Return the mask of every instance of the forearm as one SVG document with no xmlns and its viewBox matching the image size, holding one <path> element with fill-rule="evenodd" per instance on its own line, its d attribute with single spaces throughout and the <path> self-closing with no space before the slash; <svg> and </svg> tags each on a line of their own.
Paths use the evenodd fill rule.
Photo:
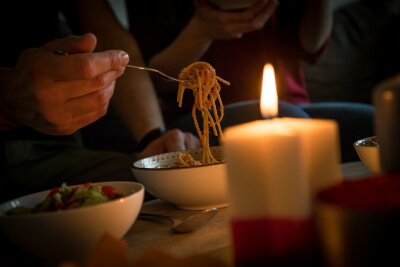
<svg viewBox="0 0 400 267">
<path fill-rule="evenodd" d="M 199 60 L 206 52 L 213 41 L 206 35 L 199 19 L 194 16 L 185 28 L 173 42 L 165 49 L 151 58 L 148 64 L 152 67 L 163 71 L 174 76 L 177 76 L 183 68 L 192 63 Z M 178 88 L 169 86 L 164 88 L 172 90 Z"/>
<path fill-rule="evenodd" d="M 156 94 L 148 73 L 141 71 L 126 69 L 125 74 L 118 79 L 112 101 L 121 117 L 135 140 L 139 140 L 151 130 L 158 127 L 164 127 L 164 123 L 157 99 Z M 144 65 L 137 43 L 128 31 L 121 26 L 113 14 L 106 1 L 90 0 L 81 0 L 79 3 L 81 11 L 81 26 L 82 30 L 92 32 L 97 35 L 99 41 L 98 45 L 98 49 L 120 49 L 126 51 L 130 56 L 130 63 L 137 65 Z M 96 8 L 96 12 L 90 12 L 92 8 Z"/>
<path fill-rule="evenodd" d="M 312 53 L 316 53 L 322 47 L 329 37 L 331 33 L 332 29 L 333 17 L 330 0 L 305 0 L 306 7 L 305 8 L 305 12 L 301 22 L 300 29 L 300 42 L 302 46 L 307 52 Z"/>
</svg>

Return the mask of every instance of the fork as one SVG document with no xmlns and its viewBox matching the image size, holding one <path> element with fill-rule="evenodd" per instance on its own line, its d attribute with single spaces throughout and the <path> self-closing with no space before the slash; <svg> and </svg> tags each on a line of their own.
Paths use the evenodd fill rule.
<svg viewBox="0 0 400 267">
<path fill-rule="evenodd" d="M 152 68 L 145 67 L 133 65 L 129 65 L 129 64 L 125 66 L 134 69 L 149 71 L 157 73 L 161 75 L 165 78 L 171 81 L 173 81 L 183 83 L 189 82 L 192 80 L 188 80 L 178 79 L 174 77 L 168 75 L 164 73 L 159 70 Z M 68 56 L 70 54 L 62 50 L 55 49 L 45 49 L 49 50 L 58 55 Z"/>
<path fill-rule="evenodd" d="M 159 70 L 152 68 L 145 67 L 132 65 L 127 65 L 125 66 L 134 69 L 149 71 L 157 73 L 161 75 L 167 79 L 173 81 L 183 83 L 190 82 L 190 80 L 177 79 L 177 78 L 170 76 L 164 73 Z"/>
<path fill-rule="evenodd" d="M 178 82 L 183 83 L 191 82 L 193 80 L 188 80 L 178 79 L 174 77 L 168 75 L 164 73 L 159 70 L 152 68 L 145 67 L 133 65 L 129 65 L 129 64 L 125 66 L 127 67 L 141 70 L 149 71 L 157 73 L 161 75 L 169 80 Z M 231 85 L 229 84 L 231 83 L 217 76 L 216 79 L 223 83 L 227 85 Z"/>
</svg>

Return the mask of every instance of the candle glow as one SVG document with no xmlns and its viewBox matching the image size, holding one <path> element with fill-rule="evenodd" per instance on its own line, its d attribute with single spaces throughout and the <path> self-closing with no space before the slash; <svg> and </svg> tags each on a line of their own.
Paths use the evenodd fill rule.
<svg viewBox="0 0 400 267">
<path fill-rule="evenodd" d="M 263 75 L 262 86 L 260 106 L 261 106 L 261 113 L 264 118 L 269 118 L 276 117 L 278 113 L 278 99 L 276 87 L 275 75 L 274 70 L 272 65 L 268 63 L 269 64 L 265 64 L 263 71 Z"/>
</svg>

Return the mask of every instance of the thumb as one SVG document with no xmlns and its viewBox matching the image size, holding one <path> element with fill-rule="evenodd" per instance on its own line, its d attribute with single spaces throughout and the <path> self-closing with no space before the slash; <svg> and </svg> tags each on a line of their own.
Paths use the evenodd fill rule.
<svg viewBox="0 0 400 267">
<path fill-rule="evenodd" d="M 92 52 L 95 48 L 97 43 L 97 39 L 95 35 L 91 33 L 89 33 L 79 36 L 69 36 L 64 38 L 58 39 L 53 40 L 44 45 L 45 48 L 54 51 L 58 51 L 62 54 L 88 53 Z"/>
</svg>

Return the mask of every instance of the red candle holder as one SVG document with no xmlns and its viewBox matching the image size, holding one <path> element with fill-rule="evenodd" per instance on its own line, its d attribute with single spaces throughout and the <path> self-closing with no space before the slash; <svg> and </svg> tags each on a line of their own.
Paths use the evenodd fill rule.
<svg viewBox="0 0 400 267">
<path fill-rule="evenodd" d="M 400 239 L 400 175 L 391 175 L 387 174 L 353 181 L 346 181 L 322 191 L 317 195 L 316 210 L 316 225 L 318 230 L 320 245 L 326 267 L 383 266 L 400 266 L 398 243 Z"/>
<path fill-rule="evenodd" d="M 269 266 L 310 266 L 312 259 L 314 237 L 313 232 L 312 222 L 310 218 L 301 219 L 281 218 L 234 219 L 231 220 L 233 240 L 234 244 L 235 266 L 240 267 Z"/>
</svg>

